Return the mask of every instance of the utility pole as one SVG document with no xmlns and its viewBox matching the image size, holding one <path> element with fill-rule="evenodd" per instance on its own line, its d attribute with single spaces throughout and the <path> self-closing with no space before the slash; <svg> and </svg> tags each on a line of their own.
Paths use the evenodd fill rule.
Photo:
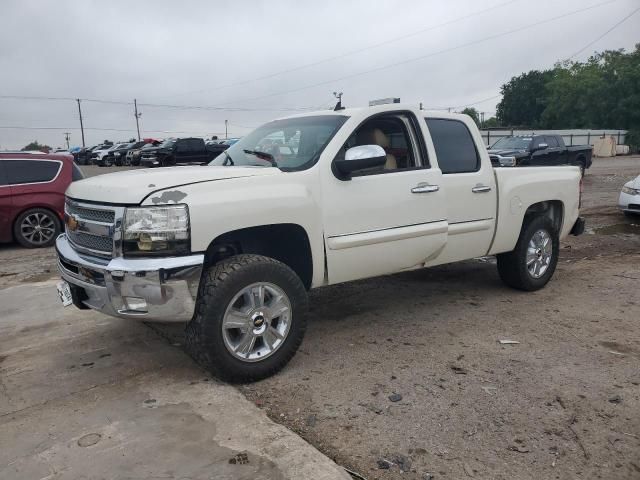
<svg viewBox="0 0 640 480">
<path fill-rule="evenodd" d="M 81 101 L 78 97 L 76 100 L 78 105 L 79 117 L 81 129 L 82 141 L 82 145 L 84 149 L 85 146 L 85 139 L 84 134 L 83 121 L 81 107 Z"/>
<path fill-rule="evenodd" d="M 228 137 L 228 120 L 225 119 L 225 139 L 229 138 Z"/>
<path fill-rule="evenodd" d="M 452 112 L 451 111 L 451 107 L 448 107 L 448 113 Z"/>
<path fill-rule="evenodd" d="M 485 112 L 480 112 L 481 118 L 481 128 L 484 128 L 485 116 Z"/>
<path fill-rule="evenodd" d="M 137 106 L 137 101 L 138 100 L 134 99 L 134 115 L 136 119 L 137 134 L 138 140 L 139 141 L 140 141 L 140 137 L 139 118 L 141 117 L 142 113 L 138 113 Z"/>
<path fill-rule="evenodd" d="M 70 138 L 70 132 L 66 132 L 64 133 L 65 137 L 66 144 L 67 146 L 67 150 L 69 150 L 70 146 L 69 142 Z"/>
</svg>

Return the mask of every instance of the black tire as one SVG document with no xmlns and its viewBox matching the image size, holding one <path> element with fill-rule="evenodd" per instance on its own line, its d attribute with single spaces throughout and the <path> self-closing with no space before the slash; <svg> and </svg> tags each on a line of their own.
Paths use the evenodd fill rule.
<svg viewBox="0 0 640 480">
<path fill-rule="evenodd" d="M 57 237 L 61 231 L 61 222 L 57 215 L 48 209 L 40 208 L 34 208 L 25 211 L 17 217 L 13 229 L 14 237 L 19 244 L 27 248 L 39 248 L 48 247 L 54 244 Z M 34 220 L 41 225 L 41 233 L 35 233 L 33 228 L 27 227 L 30 222 L 32 225 Z"/>
<path fill-rule="evenodd" d="M 543 288 L 551 278 L 557 265 L 559 254 L 559 235 L 549 217 L 543 216 L 535 216 L 525 221 L 515 248 L 513 251 L 497 255 L 497 266 L 500 277 L 505 284 L 513 288 L 525 291 L 534 291 Z M 547 232 L 550 237 L 552 250 L 550 260 L 546 270 L 539 278 L 535 278 L 529 271 L 527 265 L 527 251 L 534 234 L 541 230 Z"/>
<path fill-rule="evenodd" d="M 306 328 L 307 293 L 301 281 L 294 271 L 284 264 L 274 259 L 258 255 L 243 254 L 228 258 L 208 268 L 203 274 L 200 286 L 194 317 L 187 326 L 185 334 L 187 351 L 198 363 L 217 377 L 230 382 L 238 383 L 251 382 L 271 376 L 284 367 L 294 355 L 302 341 Z M 267 282 L 280 288 L 285 292 L 291 306 L 291 317 L 289 330 L 281 345 L 265 359 L 250 362 L 241 360 L 232 355 L 225 345 L 222 324 L 225 313 L 235 296 L 245 288 L 257 282 Z"/>
</svg>

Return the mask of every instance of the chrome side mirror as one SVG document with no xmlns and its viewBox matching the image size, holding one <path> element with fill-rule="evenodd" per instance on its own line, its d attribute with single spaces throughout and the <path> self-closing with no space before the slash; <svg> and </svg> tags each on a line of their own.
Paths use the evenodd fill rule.
<svg viewBox="0 0 640 480">
<path fill-rule="evenodd" d="M 544 150 L 548 148 L 548 144 L 546 143 L 540 143 L 535 149 L 535 151 L 542 150 Z"/>
<path fill-rule="evenodd" d="M 358 170 L 380 167 L 384 166 L 386 162 L 386 152 L 380 145 L 364 145 L 352 147 L 345 152 L 344 159 L 339 158 L 333 161 L 335 175 L 342 180 L 347 180 L 351 178 L 351 173 Z"/>
</svg>

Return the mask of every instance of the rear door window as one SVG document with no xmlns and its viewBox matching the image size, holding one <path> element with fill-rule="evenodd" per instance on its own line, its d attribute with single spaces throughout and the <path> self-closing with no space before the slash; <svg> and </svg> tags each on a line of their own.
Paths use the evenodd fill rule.
<svg viewBox="0 0 640 480">
<path fill-rule="evenodd" d="M 436 152 L 439 166 L 443 174 L 474 172 L 478 171 L 480 166 L 480 159 L 473 139 L 470 132 L 467 127 L 463 122 L 456 120 L 448 119 L 426 118 L 426 122 L 430 132 Z"/>
<path fill-rule="evenodd" d="M 555 148 L 559 147 L 558 141 L 557 141 L 556 137 L 552 136 L 546 136 L 546 140 L 549 148 Z"/>
<path fill-rule="evenodd" d="M 8 183 L 5 172 L 4 162 L 6 161 L 0 159 L 0 186 L 7 185 Z"/>
<path fill-rule="evenodd" d="M 5 170 L 9 185 L 14 185 L 49 182 L 56 178 L 63 164 L 59 161 L 51 160 L 26 160 L 16 159 L 14 160 L 4 160 Z"/>
</svg>

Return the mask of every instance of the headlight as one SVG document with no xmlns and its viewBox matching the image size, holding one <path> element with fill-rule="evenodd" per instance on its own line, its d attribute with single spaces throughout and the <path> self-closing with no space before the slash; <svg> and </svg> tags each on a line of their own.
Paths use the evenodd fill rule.
<svg viewBox="0 0 640 480">
<path fill-rule="evenodd" d="M 123 224 L 123 251 L 125 255 L 133 256 L 156 255 L 182 255 L 190 253 L 190 231 L 188 207 L 184 205 L 168 205 L 162 206 L 127 208 Z"/>
<path fill-rule="evenodd" d="M 640 190 L 629 187 L 624 186 L 622 189 L 622 192 L 626 194 L 633 195 L 638 195 L 640 194 Z"/>
</svg>

